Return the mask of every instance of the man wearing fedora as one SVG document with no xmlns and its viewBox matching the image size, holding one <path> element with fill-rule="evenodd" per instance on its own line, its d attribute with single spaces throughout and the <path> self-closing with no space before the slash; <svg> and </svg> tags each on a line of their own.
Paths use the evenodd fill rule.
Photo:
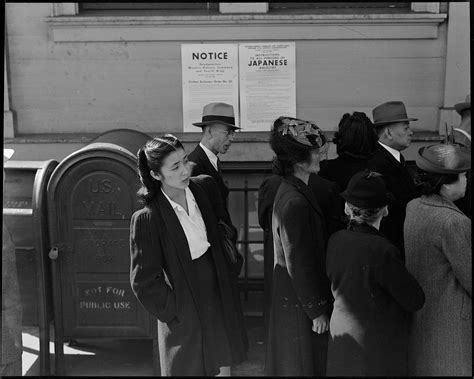
<svg viewBox="0 0 474 379">
<path fill-rule="evenodd" d="M 401 152 L 410 145 L 412 133 L 409 122 L 418 120 L 408 117 L 405 106 L 402 101 L 390 101 L 375 107 L 372 112 L 374 124 L 378 137 L 378 142 L 376 146 L 373 158 L 368 162 L 368 169 L 382 174 L 388 190 L 392 196 L 388 206 L 389 215 L 382 220 L 380 230 L 401 252 L 401 257 L 404 261 L 403 225 L 405 217 L 405 209 L 408 202 L 418 196 L 413 179 L 406 166 L 405 160 Z"/>
<path fill-rule="evenodd" d="M 454 128 L 454 132 L 455 142 L 463 145 L 467 147 L 471 148 L 471 105 L 470 94 L 468 94 L 464 102 L 458 103 L 453 106 L 457 112 L 461 117 L 461 121 L 460 125 L 456 128 Z M 471 218 L 471 171 L 469 170 L 467 174 L 467 186 L 465 196 L 455 202 L 461 211 Z"/>
<path fill-rule="evenodd" d="M 204 106 L 203 110 L 202 121 L 192 124 L 202 128 L 202 137 L 200 142 L 196 147 L 189 155 L 189 160 L 195 163 L 192 173 L 193 176 L 204 174 L 212 176 L 216 181 L 223 199 L 227 205 L 229 191 L 223 180 L 218 154 L 226 154 L 231 145 L 236 130 L 241 129 L 235 123 L 234 110 L 233 106 L 225 103 L 213 102 Z"/>
</svg>

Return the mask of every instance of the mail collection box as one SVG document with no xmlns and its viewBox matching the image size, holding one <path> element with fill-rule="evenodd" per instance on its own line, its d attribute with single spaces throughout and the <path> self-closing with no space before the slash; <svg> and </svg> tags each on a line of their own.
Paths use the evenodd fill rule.
<svg viewBox="0 0 474 379">
<path fill-rule="evenodd" d="M 40 375 L 50 375 L 49 329 L 53 319 L 51 273 L 50 261 L 48 257 L 49 247 L 49 239 L 47 228 L 46 188 L 49 178 L 57 164 L 55 160 L 39 161 L 22 161 L 10 160 L 4 164 L 5 177 L 3 195 L 3 221 L 11 234 L 15 249 L 16 264 L 23 315 L 22 326 L 39 326 L 39 334 Z"/>
<path fill-rule="evenodd" d="M 132 292 L 129 280 L 130 259 L 129 244 L 129 231 L 131 215 L 141 207 L 136 196 L 139 185 L 136 167 L 136 152 L 152 137 L 133 130 L 119 129 L 104 133 L 87 145 L 65 158 L 54 171 L 48 184 L 49 221 L 51 245 L 50 257 L 53 261 L 53 286 L 56 327 L 57 374 L 63 374 L 63 340 L 86 338 L 154 338 L 155 322 L 140 304 Z"/>
</svg>

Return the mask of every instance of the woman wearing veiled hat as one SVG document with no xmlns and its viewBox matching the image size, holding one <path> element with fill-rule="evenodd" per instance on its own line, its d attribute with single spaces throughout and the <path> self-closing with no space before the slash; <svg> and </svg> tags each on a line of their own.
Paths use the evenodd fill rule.
<svg viewBox="0 0 474 379">
<path fill-rule="evenodd" d="M 380 222 L 388 213 L 387 207 L 388 199 L 386 186 L 380 174 L 367 170 L 354 174 L 342 195 L 346 201 L 344 210 L 350 219 L 348 228 L 334 233 L 329 239 L 327 253 L 327 271 L 334 300 L 334 309 L 331 316 L 328 349 L 327 376 L 405 376 L 407 372 L 407 313 L 416 311 L 422 307 L 424 302 L 423 291 L 415 279 L 406 269 L 396 247 L 379 232 Z"/>
<path fill-rule="evenodd" d="M 464 196 L 466 185 L 466 171 L 470 170 L 471 164 L 470 149 L 449 143 L 440 143 L 419 149 L 416 159 L 416 164 L 420 170 L 418 178 L 422 196 L 409 202 L 407 206 L 404 230 L 407 269 L 418 279 L 426 295 L 426 302 L 424 308 L 414 315 L 410 329 L 409 362 L 409 375 L 435 376 L 472 376 L 472 261 L 471 220 L 456 207 L 454 201 Z"/>
<path fill-rule="evenodd" d="M 272 376 L 312 376 L 325 374 L 327 343 L 327 332 L 332 301 L 328 279 L 325 272 L 325 230 L 323 213 L 308 185 L 310 174 L 319 172 L 320 154 L 326 151 L 327 145 L 323 133 L 314 123 L 289 117 L 281 117 L 274 121 L 270 136 L 270 144 L 276 155 L 274 163 L 277 172 L 283 179 L 276 194 L 273 206 L 272 229 L 274 244 L 274 263 L 272 297 L 266 353 L 265 374 Z"/>
</svg>

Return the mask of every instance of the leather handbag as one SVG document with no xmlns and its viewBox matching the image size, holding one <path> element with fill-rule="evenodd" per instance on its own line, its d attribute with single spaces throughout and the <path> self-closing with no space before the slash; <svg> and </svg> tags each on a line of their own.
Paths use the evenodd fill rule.
<svg viewBox="0 0 474 379">
<path fill-rule="evenodd" d="M 227 257 L 231 263 L 237 263 L 239 253 L 238 252 L 236 246 L 234 242 L 236 238 L 235 232 L 228 224 L 221 220 L 218 220 L 218 228 L 220 236 L 225 253 Z"/>
</svg>

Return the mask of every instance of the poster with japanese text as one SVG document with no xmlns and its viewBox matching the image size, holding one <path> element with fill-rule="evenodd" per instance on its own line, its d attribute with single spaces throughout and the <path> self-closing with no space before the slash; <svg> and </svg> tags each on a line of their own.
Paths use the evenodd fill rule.
<svg viewBox="0 0 474 379">
<path fill-rule="evenodd" d="M 183 44 L 181 47 L 182 63 L 183 115 L 183 132 L 199 132 L 201 129 L 191 124 L 194 122 L 201 122 L 203 105 L 213 102 L 223 102 L 233 105 L 237 125 L 239 125 L 238 90 L 238 44 Z"/>
<path fill-rule="evenodd" d="M 242 131 L 269 131 L 274 120 L 281 115 L 296 117 L 296 86 L 295 63 L 295 42 L 269 42 L 267 43 L 257 43 L 239 44 L 240 101 Z"/>
</svg>

